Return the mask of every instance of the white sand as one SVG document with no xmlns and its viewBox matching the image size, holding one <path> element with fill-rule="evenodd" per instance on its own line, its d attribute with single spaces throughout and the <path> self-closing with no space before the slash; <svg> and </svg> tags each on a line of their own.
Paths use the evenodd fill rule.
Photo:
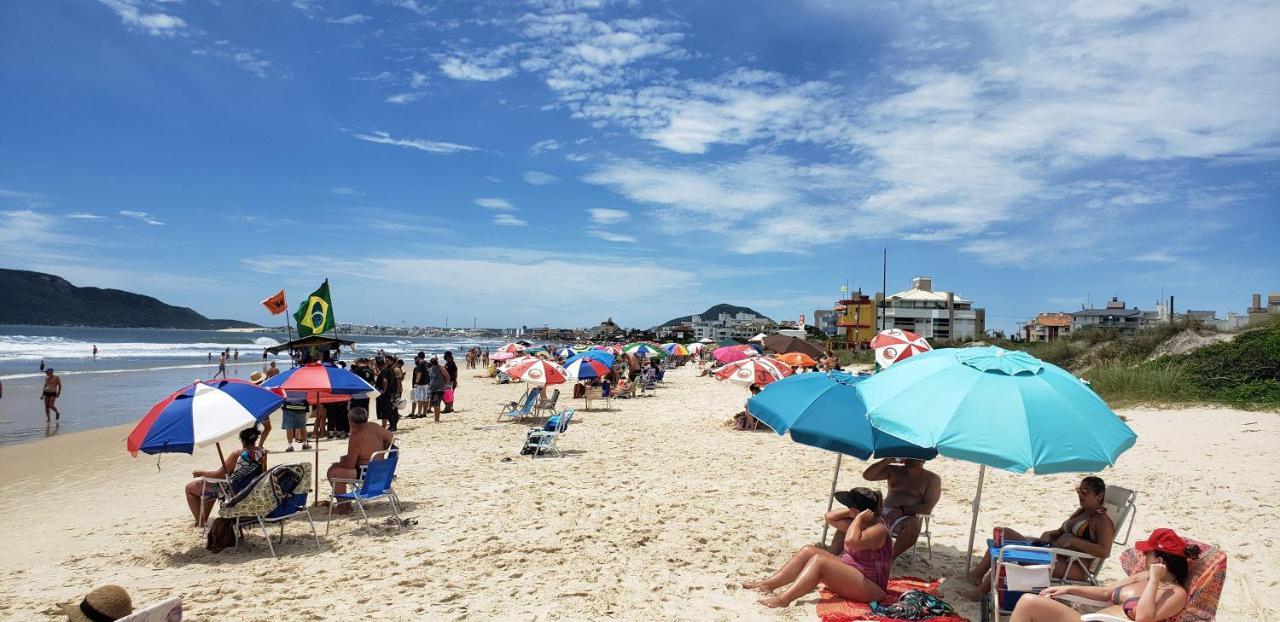
<svg viewBox="0 0 1280 622">
<path fill-rule="evenodd" d="M 238 551 L 208 554 L 180 495 L 191 469 L 216 466 L 213 449 L 177 456 L 132 458 L 123 449 L 128 427 L 92 431 L 0 449 L 0 619 L 51 620 L 55 607 L 107 582 L 127 586 L 138 604 L 180 594 L 191 619 L 245 620 L 434 619 L 578 620 L 583 619 L 815 620 L 813 595 L 782 611 L 766 610 L 736 583 L 768 572 L 820 533 L 834 455 L 768 433 L 733 432 L 721 424 L 746 398 L 746 389 L 693 376 L 682 369 L 656 397 L 614 402 L 613 412 L 580 412 L 561 444 L 570 456 L 534 460 L 516 455 L 526 426 L 494 422 L 497 401 L 516 398 L 521 385 L 496 386 L 465 374 L 457 414 L 441 425 L 406 419 L 400 435 L 405 451 L 396 488 L 417 525 L 400 533 L 385 523 L 386 504 L 375 506 L 375 532 L 366 534 L 351 517 L 336 518 L 326 538 L 322 512 L 316 512 L 324 550 L 317 553 L 305 523 L 291 522 L 279 560 L 271 560 L 258 534 Z M 1280 538 L 1275 501 L 1280 495 L 1280 421 L 1275 414 L 1215 409 L 1125 411 L 1140 440 L 1104 478 L 1142 491 L 1132 541 L 1156 526 L 1166 526 L 1227 548 L 1230 573 L 1220 612 L 1223 621 L 1280 619 Z M 989 471 L 979 534 L 1000 523 L 1033 532 L 1054 527 L 1073 509 L 1075 476 L 1023 476 Z M 951 577 L 943 595 L 957 601 L 977 466 L 941 458 L 933 464 L 947 488 L 934 515 L 934 558 L 896 565 L 894 573 Z M 864 464 L 849 460 L 841 482 L 853 486 Z M 311 454 L 274 452 L 273 464 L 312 458 Z M 277 426 L 268 448 L 281 450 L 283 435 Z M 1119 576 L 1114 560 L 1104 574 Z M 322 465 L 338 453 L 326 450 Z"/>
</svg>

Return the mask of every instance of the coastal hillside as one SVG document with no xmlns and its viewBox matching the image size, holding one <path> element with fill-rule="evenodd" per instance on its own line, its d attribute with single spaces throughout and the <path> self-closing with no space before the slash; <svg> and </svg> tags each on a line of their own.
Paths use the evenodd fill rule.
<svg viewBox="0 0 1280 622">
<path fill-rule="evenodd" d="M 59 276 L 31 271 L 0 269 L 0 296 L 5 302 L 0 308 L 0 324 L 144 328 L 172 328 L 195 329 L 250 328 L 258 325 L 241 321 L 207 318 L 189 308 L 169 305 L 151 297 L 115 289 L 76 286 Z"/>
<path fill-rule="evenodd" d="M 715 305 L 700 313 L 680 316 L 667 321 L 658 326 L 674 326 L 689 322 L 692 315 L 698 315 L 705 319 L 715 319 L 721 313 L 735 314 L 741 312 L 751 313 L 769 319 L 762 314 L 748 307 L 739 306 L 725 303 Z"/>
</svg>

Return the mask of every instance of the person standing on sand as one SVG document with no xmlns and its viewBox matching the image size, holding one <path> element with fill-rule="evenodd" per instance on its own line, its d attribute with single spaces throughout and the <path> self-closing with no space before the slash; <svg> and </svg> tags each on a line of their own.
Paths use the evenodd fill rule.
<svg viewBox="0 0 1280 622">
<path fill-rule="evenodd" d="M 456 391 L 458 383 L 458 368 L 451 351 L 446 351 L 444 355 L 444 366 L 448 376 L 448 389 L 452 390 L 449 396 L 451 399 L 445 402 L 443 413 L 450 413 L 454 411 L 452 398 L 456 395 Z"/>
<path fill-rule="evenodd" d="M 633 383 L 634 383 L 639 376 L 641 371 L 641 363 L 634 353 L 628 353 L 624 355 L 626 365 L 628 369 L 628 380 Z"/>
<path fill-rule="evenodd" d="M 448 377 L 448 372 L 439 363 L 437 358 L 432 357 L 429 363 L 428 372 L 429 403 L 434 415 L 434 421 L 438 423 L 440 421 L 441 405 L 445 391 L 450 381 Z"/>
<path fill-rule="evenodd" d="M 54 374 L 53 368 L 46 368 L 45 371 L 46 376 L 41 394 L 41 398 L 44 403 L 45 413 L 47 423 L 50 419 L 49 416 L 51 409 L 55 416 L 60 422 L 60 412 L 56 407 L 55 403 L 61 393 L 62 385 L 60 378 Z"/>
<path fill-rule="evenodd" d="M 220 374 L 223 380 L 227 379 L 226 366 L 226 354 L 220 355 L 218 364 L 218 368 L 214 375 L 213 375 L 212 379 L 216 379 Z"/>
<path fill-rule="evenodd" d="M 415 363 L 412 373 L 412 387 L 411 392 L 412 406 L 409 418 L 424 417 L 428 409 L 427 404 L 429 398 L 427 384 L 427 365 L 425 352 L 420 351 L 415 358 Z"/>
</svg>

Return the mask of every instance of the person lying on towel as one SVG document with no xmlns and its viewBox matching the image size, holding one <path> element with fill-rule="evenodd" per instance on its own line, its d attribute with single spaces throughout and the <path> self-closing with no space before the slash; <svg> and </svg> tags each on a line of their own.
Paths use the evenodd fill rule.
<svg viewBox="0 0 1280 622">
<path fill-rule="evenodd" d="M 787 606 L 796 599 L 815 590 L 820 582 L 845 599 L 863 602 L 874 602 L 885 598 L 892 561 L 893 544 L 888 526 L 880 516 L 883 503 L 882 494 L 877 490 L 860 487 L 837 495 L 837 499 L 849 506 L 847 510 L 834 511 L 826 515 L 827 523 L 846 533 L 843 552 L 838 556 L 818 546 L 806 545 L 775 573 L 766 579 L 742 583 L 744 588 L 770 593 L 789 584 L 782 593 L 760 600 L 761 604 L 774 608 Z"/>
</svg>

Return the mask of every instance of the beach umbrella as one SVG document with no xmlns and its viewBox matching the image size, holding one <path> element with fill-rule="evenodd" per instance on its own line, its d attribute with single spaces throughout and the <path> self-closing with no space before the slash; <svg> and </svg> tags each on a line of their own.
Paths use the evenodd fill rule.
<svg viewBox="0 0 1280 622">
<path fill-rule="evenodd" d="M 572 356 L 578 352 L 570 347 L 563 347 L 556 350 L 555 354 L 562 359 L 566 359 Z"/>
<path fill-rule="evenodd" d="M 532 347 L 527 347 L 524 351 L 525 354 L 535 355 L 539 353 L 548 352 L 547 348 L 543 346 L 530 346 Z"/>
<path fill-rule="evenodd" d="M 568 378 L 578 380 L 602 377 L 609 373 L 610 367 L 598 359 L 587 357 L 579 357 L 565 363 L 564 368 Z"/>
<path fill-rule="evenodd" d="M 496 361 L 503 361 L 512 359 L 517 357 L 519 355 L 514 352 L 503 351 L 499 351 L 492 354 L 490 358 Z"/>
<path fill-rule="evenodd" d="M 756 385 L 762 387 L 777 380 L 792 375 L 791 369 L 778 361 L 769 358 L 759 357 L 752 357 L 729 363 L 716 372 L 716 377 L 720 380 L 724 380 L 744 386 Z"/>
<path fill-rule="evenodd" d="M 551 362 L 537 358 L 533 358 L 511 368 L 506 372 L 514 379 L 519 379 L 524 382 L 536 385 L 561 384 L 567 380 L 567 372 L 563 367 Z"/>
<path fill-rule="evenodd" d="M 872 338 L 869 345 L 875 352 L 875 359 L 882 369 L 886 368 L 913 355 L 932 350 L 932 348 L 924 338 L 912 332 L 899 329 L 889 329 L 880 332 Z"/>
<path fill-rule="evenodd" d="M 759 333 L 747 341 L 751 342 L 762 342 L 766 337 L 765 333 Z"/>
<path fill-rule="evenodd" d="M 592 348 L 592 350 L 606 352 L 615 356 L 621 354 L 623 350 L 621 347 L 614 345 L 597 345 Z"/>
<path fill-rule="evenodd" d="M 590 346 L 583 344 L 576 344 L 570 347 L 576 353 L 586 351 L 591 349 Z"/>
<path fill-rule="evenodd" d="M 304 394 L 314 403 L 326 401 L 348 399 L 355 395 L 367 395 L 371 398 L 378 396 L 378 391 L 362 378 L 349 370 L 330 363 L 311 363 L 287 370 L 267 380 L 262 384 L 262 388 L 282 390 L 291 395 Z M 319 454 L 322 435 L 316 429 L 315 458 L 315 490 L 319 490 Z"/>
<path fill-rule="evenodd" d="M 565 362 L 567 365 L 581 358 L 589 358 L 599 361 L 608 367 L 612 367 L 615 361 L 615 356 L 607 352 L 599 350 L 590 350 L 575 355 Z"/>
<path fill-rule="evenodd" d="M 509 370 L 516 366 L 530 361 L 537 360 L 537 357 L 525 355 L 517 355 L 512 358 L 507 360 L 500 368 L 501 371 L 509 373 Z"/>
<path fill-rule="evenodd" d="M 195 448 L 214 444 L 262 421 L 284 403 L 282 394 L 261 388 L 251 383 L 239 380 L 222 380 L 209 382 L 196 382 L 180 389 L 152 407 L 129 434 L 126 442 L 127 450 L 135 457 L 139 451 L 147 454 L 166 453 L 183 453 L 192 454 Z"/>
<path fill-rule="evenodd" d="M 646 343 L 633 343 L 626 345 L 623 349 L 624 352 L 638 356 L 651 357 L 663 357 L 667 356 L 667 352 L 658 346 Z"/>
<path fill-rule="evenodd" d="M 706 344 L 700 342 L 696 342 L 685 346 L 689 354 L 695 354 L 703 350 L 706 346 Z"/>
<path fill-rule="evenodd" d="M 758 355 L 755 350 L 747 346 L 739 345 L 719 347 L 713 353 L 713 357 L 718 361 L 722 363 L 727 363 L 741 360 Z"/>
<path fill-rule="evenodd" d="M 763 346 L 770 351 L 781 354 L 796 352 L 802 353 L 816 359 L 821 358 L 824 354 L 821 348 L 805 340 L 794 337 L 782 335 L 771 335 L 763 339 Z"/>
<path fill-rule="evenodd" d="M 524 351 L 527 347 L 527 346 L 520 343 L 516 343 L 512 342 L 498 348 L 497 352 L 502 353 L 506 353 L 517 354 Z"/>
<path fill-rule="evenodd" d="M 856 385 L 873 427 L 922 447 L 936 448 L 941 455 L 980 464 L 978 488 L 973 504 L 970 544 L 972 550 L 985 468 L 990 466 L 1020 473 L 1096 472 L 1115 463 L 1119 455 L 1134 445 L 1137 435 L 1082 381 L 1065 370 L 1025 353 L 993 347 L 943 349 L 916 354 Z"/>
<path fill-rule="evenodd" d="M 669 354 L 675 356 L 687 356 L 690 354 L 690 350 L 683 345 L 678 343 L 669 343 L 663 345 L 662 348 Z"/>
<path fill-rule="evenodd" d="M 724 347 L 725 346 L 742 345 L 740 341 L 734 339 L 728 338 L 726 339 L 715 342 L 718 346 Z"/>
<path fill-rule="evenodd" d="M 808 355 L 800 352 L 791 352 L 793 353 L 777 354 L 772 357 L 794 367 L 813 367 L 817 365 L 817 361 Z"/>
<path fill-rule="evenodd" d="M 715 341 L 709 338 L 705 337 L 704 337 L 697 342 L 706 345 L 708 345 L 716 343 Z"/>
</svg>

